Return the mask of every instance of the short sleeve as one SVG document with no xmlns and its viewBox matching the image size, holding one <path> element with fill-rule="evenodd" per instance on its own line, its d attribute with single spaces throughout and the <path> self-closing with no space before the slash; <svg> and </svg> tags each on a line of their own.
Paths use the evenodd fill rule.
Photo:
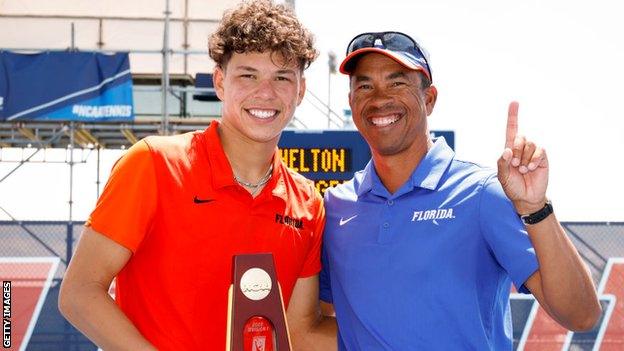
<svg viewBox="0 0 624 351">
<path fill-rule="evenodd" d="M 114 165 L 106 185 L 97 203 L 86 224 L 99 233 L 111 239 L 134 253 L 137 249 L 148 231 L 152 221 L 156 207 L 157 196 L 156 179 L 152 156 L 149 147 L 143 139 L 131 147 Z"/>
<path fill-rule="evenodd" d="M 322 198 L 317 194 L 315 189 L 312 190 L 315 197 L 316 209 L 316 213 L 312 235 L 312 244 L 305 261 L 299 277 L 302 278 L 313 276 L 319 273 L 320 269 L 321 269 L 320 254 L 322 242 L 322 237 L 325 224 L 325 210 L 323 204 Z"/>
<path fill-rule="evenodd" d="M 494 174 L 485 181 L 480 200 L 479 220 L 482 232 L 491 250 L 499 263 L 507 272 L 519 292 L 530 293 L 524 284 L 529 277 L 539 269 L 535 252 L 525 227 L 518 216 L 511 202 L 505 195 L 501 185 Z"/>
</svg>

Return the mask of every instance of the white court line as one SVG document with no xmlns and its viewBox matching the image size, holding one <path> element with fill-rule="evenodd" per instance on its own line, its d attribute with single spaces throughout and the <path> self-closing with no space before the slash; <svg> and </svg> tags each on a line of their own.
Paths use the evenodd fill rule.
<svg viewBox="0 0 624 351">
<path fill-rule="evenodd" d="M 57 271 L 60 260 L 59 257 L 0 257 L 0 263 L 49 263 L 51 266 L 49 270 L 41 292 L 37 302 L 20 346 L 19 350 L 24 351 L 34 330 L 37 321 L 46 297 L 54 275 Z"/>
</svg>

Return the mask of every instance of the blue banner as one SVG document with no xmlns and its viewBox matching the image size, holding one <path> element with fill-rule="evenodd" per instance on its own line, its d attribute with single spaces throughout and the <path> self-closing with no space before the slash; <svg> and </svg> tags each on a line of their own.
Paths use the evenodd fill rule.
<svg viewBox="0 0 624 351">
<path fill-rule="evenodd" d="M 134 121 L 134 112 L 132 94 L 132 83 L 128 53 L 105 54 L 81 52 L 49 52 L 34 54 L 22 54 L 7 52 L 0 52 L 0 120 L 12 121 L 23 120 L 102 121 Z"/>
</svg>

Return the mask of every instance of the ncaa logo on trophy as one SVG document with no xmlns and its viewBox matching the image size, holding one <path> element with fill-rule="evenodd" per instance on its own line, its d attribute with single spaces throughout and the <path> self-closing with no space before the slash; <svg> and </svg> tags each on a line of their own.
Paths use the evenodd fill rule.
<svg viewBox="0 0 624 351">
<path fill-rule="evenodd" d="M 267 272 L 260 268 L 251 268 L 242 275 L 240 283 L 240 289 L 247 298 L 257 301 L 264 299 L 270 293 L 272 284 L 271 278 Z"/>
<path fill-rule="evenodd" d="M 233 256 L 233 277 L 228 296 L 228 305 L 226 351 L 291 351 L 290 338 L 286 322 L 284 306 L 280 287 L 277 279 L 273 257 L 271 253 L 237 255 Z"/>
</svg>

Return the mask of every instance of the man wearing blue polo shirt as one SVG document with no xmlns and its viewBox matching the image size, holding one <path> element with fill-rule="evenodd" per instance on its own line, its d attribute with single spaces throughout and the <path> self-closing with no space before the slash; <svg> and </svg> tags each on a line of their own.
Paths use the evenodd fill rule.
<svg viewBox="0 0 624 351">
<path fill-rule="evenodd" d="M 512 350 L 509 296 L 512 282 L 520 292 L 532 293 L 549 314 L 564 327 L 574 330 L 589 330 L 598 320 L 601 310 L 589 272 L 553 213 L 553 207 L 545 197 L 549 169 L 545 150 L 517 134 L 518 103 L 510 103 L 505 147 L 498 164 L 498 173 L 472 163 L 458 160 L 442 138 L 430 139 L 426 118 L 432 113 L 437 95 L 426 56 L 415 41 L 401 32 L 361 33 L 351 41 L 339 71 L 350 76 L 349 100 L 356 126 L 371 148 L 373 160 L 351 180 L 325 192 L 326 220 L 320 294 L 322 300 L 333 305 L 338 323 L 339 350 Z"/>
</svg>

